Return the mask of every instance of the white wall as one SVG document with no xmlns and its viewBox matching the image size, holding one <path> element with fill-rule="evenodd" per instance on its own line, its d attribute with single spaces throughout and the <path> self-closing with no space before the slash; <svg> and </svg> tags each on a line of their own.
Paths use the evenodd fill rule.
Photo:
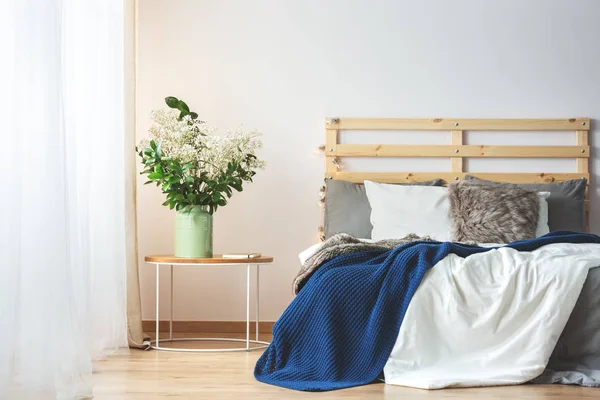
<svg viewBox="0 0 600 400">
<path fill-rule="evenodd" d="M 145 136 L 150 109 L 161 107 L 167 94 L 183 98 L 203 119 L 223 128 L 234 128 L 239 124 L 264 131 L 264 149 L 261 154 L 269 167 L 215 216 L 215 251 L 257 251 L 275 256 L 276 264 L 263 270 L 261 291 L 264 319 L 275 320 L 291 300 L 291 281 L 299 267 L 296 254 L 314 242 L 321 211 L 316 207 L 317 193 L 323 174 L 323 160 L 311 152 L 324 141 L 324 120 L 325 116 L 412 117 L 551 118 L 581 116 L 595 118 L 593 127 L 600 124 L 600 1 L 588 0 L 419 1 L 325 0 L 140 0 L 139 19 L 138 138 Z M 238 320 L 244 318 L 244 271 L 225 267 L 199 271 L 189 269 L 176 271 L 175 320 Z M 143 255 L 173 252 L 173 213 L 160 205 L 163 201 L 157 187 L 138 186 L 139 247 L 144 320 L 154 318 L 154 270 L 143 263 Z M 592 191 L 592 232 L 600 231 L 596 190 Z M 552 161 L 542 160 L 529 169 L 543 171 L 557 171 Z M 164 301 L 161 314 L 168 317 L 167 284 L 161 290 Z M 592 173 L 598 172 L 600 153 L 594 146 Z M 599 131 L 595 127 L 590 140 L 596 146 Z M 521 143 L 529 143 L 530 137 L 513 138 Z"/>
</svg>

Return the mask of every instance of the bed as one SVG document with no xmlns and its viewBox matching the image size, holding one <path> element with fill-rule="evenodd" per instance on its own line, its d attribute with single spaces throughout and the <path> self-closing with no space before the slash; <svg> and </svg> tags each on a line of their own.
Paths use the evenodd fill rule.
<svg viewBox="0 0 600 400">
<path fill-rule="evenodd" d="M 300 390 L 327 390 L 354 386 L 379 380 L 391 384 L 430 389 L 526 383 L 564 383 L 600 387 L 600 267 L 600 237 L 580 232 L 589 231 L 588 162 L 590 156 L 588 119 L 381 119 L 329 118 L 326 122 L 325 165 L 326 203 L 322 242 L 301 253 L 302 268 L 293 285 L 298 295 L 275 325 L 273 342 L 256 365 L 255 377 L 263 382 Z M 468 172 L 465 160 L 474 158 L 543 158 L 575 160 L 575 172 Z M 342 158 L 449 158 L 449 172 L 363 172 L 341 169 Z M 494 131 L 501 135 L 547 131 L 575 133 L 575 145 L 530 146 L 465 144 L 467 133 Z M 359 139 L 380 130 L 396 133 L 423 131 L 448 131 L 450 144 L 381 144 L 341 143 L 340 131 L 357 131 Z"/>
</svg>

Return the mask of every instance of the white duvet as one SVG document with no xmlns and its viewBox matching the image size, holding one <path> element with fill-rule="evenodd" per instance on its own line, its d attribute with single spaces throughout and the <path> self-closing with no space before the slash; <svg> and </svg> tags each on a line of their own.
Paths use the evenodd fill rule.
<svg viewBox="0 0 600 400">
<path fill-rule="evenodd" d="M 464 259 L 452 254 L 435 265 L 425 276 L 408 307 L 395 344 L 384 369 L 385 383 L 427 389 L 516 384 L 531 380 L 542 373 L 580 293 L 589 269 L 600 265 L 600 244 L 551 244 L 532 252 L 518 252 L 507 247 L 470 256 Z M 301 260 L 318 249 L 313 247 L 309 253 L 305 251 Z"/>
</svg>

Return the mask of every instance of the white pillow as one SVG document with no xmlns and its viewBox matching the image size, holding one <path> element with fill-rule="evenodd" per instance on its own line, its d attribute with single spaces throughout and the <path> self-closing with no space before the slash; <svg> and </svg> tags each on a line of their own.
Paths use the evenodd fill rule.
<svg viewBox="0 0 600 400">
<path fill-rule="evenodd" d="M 438 241 L 450 241 L 452 228 L 449 216 L 449 209 L 450 205 L 446 187 L 392 185 L 365 181 L 366 194 L 372 210 L 370 220 L 373 227 L 371 238 L 377 240 L 392 238 L 401 238 L 411 233 L 421 236 L 429 236 Z"/>
<path fill-rule="evenodd" d="M 540 208 L 539 213 L 538 219 L 538 223 L 536 229 L 536 237 L 542 236 L 550 232 L 548 221 L 548 204 L 546 199 L 550 196 L 551 192 L 538 192 Z"/>
</svg>

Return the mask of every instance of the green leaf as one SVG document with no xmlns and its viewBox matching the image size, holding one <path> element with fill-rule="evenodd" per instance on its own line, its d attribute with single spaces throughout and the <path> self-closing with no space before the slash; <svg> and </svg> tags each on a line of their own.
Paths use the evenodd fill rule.
<svg viewBox="0 0 600 400">
<path fill-rule="evenodd" d="M 186 205 L 182 203 L 178 203 L 176 207 L 176 210 L 179 211 L 183 209 Z"/>
<path fill-rule="evenodd" d="M 215 202 L 218 202 L 221 198 L 221 196 L 219 192 L 213 192 L 212 196 L 212 200 Z"/>
<path fill-rule="evenodd" d="M 168 200 L 167 200 L 161 204 L 164 206 L 165 206 L 169 205 L 170 201 Z"/>
<path fill-rule="evenodd" d="M 188 114 L 190 113 L 184 110 L 182 111 L 181 112 L 178 118 L 179 120 L 183 119 L 186 115 L 190 115 Z"/>
<path fill-rule="evenodd" d="M 186 115 L 190 113 L 190 110 L 188 106 L 183 100 L 179 100 L 177 108 L 181 111 L 185 111 L 186 113 Z"/>
<path fill-rule="evenodd" d="M 175 207 L 175 203 L 174 201 L 170 201 L 169 206 L 169 207 L 171 210 Z"/>
<path fill-rule="evenodd" d="M 221 199 L 216 203 L 221 206 L 225 206 L 227 203 L 225 199 Z"/>
<path fill-rule="evenodd" d="M 150 143 L 151 149 L 154 150 L 156 149 L 156 144 L 154 140 L 151 140 Z"/>
<path fill-rule="evenodd" d="M 147 181 L 143 184 L 145 185 L 149 184 L 153 182 L 154 181 L 150 180 L 148 181 Z"/>
<path fill-rule="evenodd" d="M 165 103 L 166 103 L 168 107 L 177 109 L 179 106 L 180 101 L 175 97 L 170 96 L 165 98 Z"/>
<path fill-rule="evenodd" d="M 150 156 L 154 153 L 153 152 L 152 148 L 145 148 L 143 151 L 144 154 Z"/>
<path fill-rule="evenodd" d="M 197 119 L 198 118 L 198 114 L 194 112 L 190 112 L 190 114 L 189 114 L 193 120 Z"/>
<path fill-rule="evenodd" d="M 193 183 L 194 181 L 194 177 L 190 176 L 188 176 L 185 178 L 185 182 L 188 183 Z"/>
<path fill-rule="evenodd" d="M 177 195 L 176 193 L 175 199 L 178 200 L 184 200 L 185 198 L 185 196 L 183 194 L 179 193 Z"/>
<path fill-rule="evenodd" d="M 154 180 L 161 179 L 162 177 L 162 175 L 158 173 L 154 172 L 148 175 L 148 177 L 149 179 Z"/>
</svg>

